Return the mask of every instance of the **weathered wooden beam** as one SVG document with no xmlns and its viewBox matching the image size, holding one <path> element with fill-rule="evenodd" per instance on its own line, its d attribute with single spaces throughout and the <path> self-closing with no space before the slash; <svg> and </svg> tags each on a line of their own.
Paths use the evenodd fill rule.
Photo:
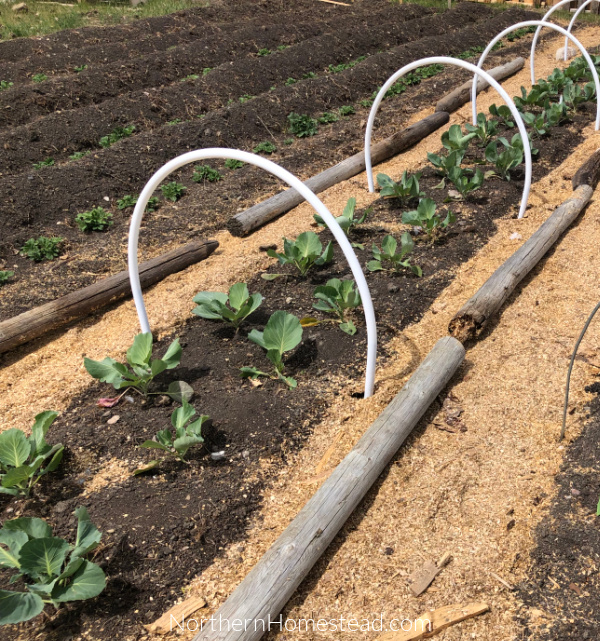
<svg viewBox="0 0 600 641">
<path fill-rule="evenodd" d="M 227 227 L 231 234 L 238 237 L 246 235 L 300 204 L 305 199 L 293 189 L 288 189 L 234 216 L 228 223 Z M 372 149 L 372 160 L 374 165 L 387 159 L 409 148 L 449 121 L 449 115 L 441 112 L 431 115 L 384 140 L 374 145 Z M 308 179 L 305 183 L 314 193 L 319 193 L 342 181 L 346 180 L 364 171 L 365 167 L 364 150 L 342 161 L 336 165 Z"/>
<path fill-rule="evenodd" d="M 257 641 L 267 629 L 268 621 L 275 619 L 298 586 L 332 541 L 340 529 L 374 483 L 433 401 L 446 385 L 463 360 L 465 352 L 464 347 L 452 337 L 444 337 L 438 341 L 432 350 L 402 389 L 368 429 L 356 445 L 336 468 L 281 535 L 212 618 L 213 624 L 208 625 L 194 637 L 194 641 Z M 249 623 L 241 626 L 232 624 L 236 620 Z"/>
<path fill-rule="evenodd" d="M 67 323 L 85 316 L 126 296 L 131 294 L 128 271 L 123 271 L 86 287 L 4 321 L 0 323 L 0 354 L 25 343 Z M 209 240 L 190 243 L 141 264 L 139 268 L 142 287 L 148 287 L 164 278 L 206 258 L 215 251 L 219 244 L 216 240 Z"/>
<path fill-rule="evenodd" d="M 472 79 L 465 83 L 442 98 L 437 104 L 435 108 L 436 112 L 446 112 L 451 113 L 471 100 Z M 494 68 L 487 72 L 496 80 L 501 80 L 515 74 L 523 68 L 525 61 L 523 57 L 519 57 L 510 62 Z M 480 77 L 478 80 L 477 91 L 478 93 L 489 87 L 489 83 L 484 79 Z"/>
<path fill-rule="evenodd" d="M 600 179 L 600 148 L 588 158 L 588 159 L 578 170 L 572 178 L 572 185 L 574 191 L 581 185 L 588 185 L 594 189 L 596 188 Z"/>
<path fill-rule="evenodd" d="M 574 192 L 573 197 L 561 204 L 530 238 L 506 261 L 500 266 L 484 284 L 465 304 L 449 323 L 449 333 L 463 343 L 475 338 L 491 317 L 495 315 L 524 277 L 532 270 L 568 227 L 574 222 L 591 198 L 594 189 L 587 185 L 582 185 Z"/>
</svg>

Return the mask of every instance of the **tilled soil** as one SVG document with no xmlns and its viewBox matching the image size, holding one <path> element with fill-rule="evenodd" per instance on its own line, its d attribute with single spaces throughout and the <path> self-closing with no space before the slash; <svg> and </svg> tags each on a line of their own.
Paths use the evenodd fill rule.
<svg viewBox="0 0 600 641">
<path fill-rule="evenodd" d="M 327 52 L 327 35 L 318 36 L 267 56 L 246 56 L 223 65 L 199 80 L 152 88 L 149 94 L 131 92 L 94 105 L 53 114 L 1 134 L 6 172 L 0 177 L 0 188 L 6 196 L 0 210 L 4 231 L 0 245 L 0 267 L 16 271 L 12 282 L 4 287 L 0 308 L 2 317 L 11 316 L 123 269 L 125 239 L 130 210 L 118 211 L 115 201 L 126 194 L 137 194 L 150 175 L 170 158 L 192 148 L 218 146 L 250 149 L 263 140 L 275 141 L 279 151 L 271 158 L 305 178 L 361 149 L 366 108 L 355 105 L 356 114 L 321 130 L 315 138 L 290 140 L 287 130 L 287 116 L 292 111 L 317 115 L 366 98 L 398 67 L 414 58 L 435 53 L 457 54 L 472 46 L 481 45 L 507 24 L 531 15 L 515 8 L 498 14 L 483 5 L 462 4 L 440 17 L 406 4 L 397 9 L 405 12 L 409 23 L 397 22 L 383 30 L 365 9 L 356 19 L 365 21 L 364 34 L 356 37 L 356 48 L 336 31 L 329 39 L 340 47 Z M 248 167 L 234 172 L 224 170 L 225 179 L 218 183 L 197 185 L 190 181 L 192 167 L 172 177 L 189 187 L 183 200 L 148 217 L 154 233 L 142 235 L 141 245 L 144 255 L 155 255 L 171 244 L 181 242 L 181 232 L 195 237 L 223 227 L 231 215 L 279 189 L 277 182 Z M 431 104 L 432 97 L 452 87 L 463 75 L 449 70 L 384 103 L 377 131 L 388 134 L 420 106 Z M 64 256 L 53 263 L 33 264 L 18 253 L 26 239 L 43 234 L 65 237 Z M 97 205 L 112 210 L 115 225 L 105 234 L 83 235 L 73 224 L 73 216 Z M 136 124 L 136 134 L 106 149 L 99 149 L 96 142 L 117 125 Z M 343 60 L 354 60 L 368 50 L 375 51 L 380 38 L 384 50 L 339 73 L 328 73 L 323 67 Z M 24 167 L 50 156 L 59 161 L 81 150 L 92 150 L 90 156 L 36 171 Z M 194 115 L 195 105 L 203 118 L 177 124 L 165 124 Z M 300 81 L 286 86 L 282 79 L 293 72 Z M 507 55 L 521 51 L 518 45 L 502 51 Z M 242 103 L 237 99 L 245 94 L 257 96 Z M 300 78 L 316 68 L 317 78 Z M 375 2 L 375 14 L 383 5 Z M 233 105 L 218 107 L 233 99 Z M 392 46 L 406 38 L 406 44 Z"/>
</svg>

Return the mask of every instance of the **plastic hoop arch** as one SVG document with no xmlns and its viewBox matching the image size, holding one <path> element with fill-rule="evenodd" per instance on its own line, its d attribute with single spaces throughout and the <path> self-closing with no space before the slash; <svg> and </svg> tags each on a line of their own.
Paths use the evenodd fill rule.
<svg viewBox="0 0 600 641">
<path fill-rule="evenodd" d="M 598 0 L 584 0 L 584 2 L 578 7 L 573 16 L 571 20 L 567 29 L 569 36 L 565 37 L 564 51 L 564 55 L 563 60 L 566 61 L 568 60 L 568 41 L 573 27 L 578 17 L 583 10 L 592 2 Z"/>
<path fill-rule="evenodd" d="M 330 229 L 341 248 L 348 262 L 357 285 L 362 300 L 367 330 L 367 358 L 365 382 L 365 399 L 373 394 L 377 349 L 377 336 L 375 315 L 371 295 L 362 269 L 354 251 L 346 236 L 334 217 L 318 197 L 295 176 L 275 163 L 255 154 L 238 150 L 223 148 L 207 148 L 186 153 L 171 160 L 156 172 L 147 183 L 141 193 L 131 218 L 128 245 L 128 267 L 132 293 L 142 332 L 150 332 L 150 327 L 141 289 L 138 265 L 138 245 L 140 225 L 149 199 L 162 181 L 173 172 L 187 164 L 208 159 L 234 159 L 259 167 L 281 179 L 303 196 L 322 218 Z"/>
<path fill-rule="evenodd" d="M 550 22 L 533 20 L 518 23 L 504 30 L 493 38 L 481 55 L 477 65 L 478 69 L 482 67 L 486 57 L 496 43 L 507 34 L 517 29 L 529 26 L 548 27 L 566 36 L 578 47 L 589 66 L 595 83 L 597 106 L 597 111 L 595 125 L 596 130 L 600 129 L 600 83 L 596 69 L 587 51 L 580 42 L 563 28 Z M 476 88 L 476 83 L 473 83 L 472 94 L 473 123 L 476 124 L 477 107 L 476 104 L 477 95 Z M 533 61 L 533 53 L 530 60 Z"/>
<path fill-rule="evenodd" d="M 466 61 L 450 57 L 429 57 L 407 64 L 389 78 L 377 94 L 370 112 L 365 134 L 365 161 L 369 191 L 374 193 L 374 186 L 371 155 L 371 141 L 372 131 L 376 114 L 383 97 L 389 88 L 401 77 L 410 71 L 424 65 L 437 64 L 450 64 L 464 68 L 487 81 L 499 94 L 510 109 L 519 129 L 523 141 L 526 169 L 525 181 L 519 214 L 519 218 L 523 217 L 527 204 L 531 184 L 532 168 L 531 150 L 525 126 L 522 119 L 511 98 L 495 79 L 482 69 Z"/>
<path fill-rule="evenodd" d="M 547 19 L 557 10 L 562 6 L 566 4 L 570 4 L 571 0 L 561 0 L 551 7 L 544 15 L 541 21 L 542 24 L 538 24 L 537 28 L 532 41 L 530 59 L 531 81 L 532 85 L 535 84 L 535 64 L 534 60 L 536 47 L 542 27 L 551 25 Z M 567 40 L 570 39 L 575 42 L 574 38 L 567 32 Z"/>
</svg>

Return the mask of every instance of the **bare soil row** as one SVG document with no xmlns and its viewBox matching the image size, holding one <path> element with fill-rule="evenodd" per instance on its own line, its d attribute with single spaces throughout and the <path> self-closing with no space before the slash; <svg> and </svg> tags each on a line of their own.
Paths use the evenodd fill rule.
<svg viewBox="0 0 600 641">
<path fill-rule="evenodd" d="M 76 151 L 99 150 L 99 139 L 118 126 L 135 124 L 137 133 L 150 130 L 176 120 L 188 120 L 201 117 L 232 102 L 266 93 L 273 87 L 281 87 L 289 79 L 301 80 L 303 76 L 323 74 L 328 65 L 347 63 L 358 57 L 367 55 L 418 39 L 422 31 L 442 34 L 447 30 L 442 17 L 433 16 L 388 26 L 376 19 L 373 25 L 364 24 L 356 33 L 356 19 L 340 20 L 335 34 L 329 33 L 305 40 L 284 50 L 265 56 L 238 57 L 215 68 L 208 74 L 195 79 L 145 91 L 129 92 L 103 102 L 49 115 L 32 123 L 0 131 L 0 147 L 4 149 L 0 162 L 0 172 L 10 174 L 30 170 L 33 164 L 49 156 L 57 162 L 65 160 Z M 13 107 L 27 113 L 27 103 Z M 26 140 L 30 143 L 23 147 L 22 140 Z"/>
</svg>

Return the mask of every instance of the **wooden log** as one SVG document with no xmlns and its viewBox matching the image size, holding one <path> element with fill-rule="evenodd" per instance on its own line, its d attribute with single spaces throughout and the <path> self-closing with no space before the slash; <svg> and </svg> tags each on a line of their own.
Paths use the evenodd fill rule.
<svg viewBox="0 0 600 641">
<path fill-rule="evenodd" d="M 587 185 L 582 185 L 574 192 L 573 197 L 563 202 L 529 239 L 506 261 L 500 266 L 484 284 L 466 303 L 453 318 L 449 325 L 449 333 L 463 343 L 475 338 L 487 322 L 500 308 L 521 281 L 537 264 L 563 233 L 575 220 L 591 198 L 594 189 Z"/>
<path fill-rule="evenodd" d="M 101 280 L 94 284 L 71 293 L 0 323 L 0 354 L 23 344 L 71 321 L 84 317 L 94 311 L 131 294 L 128 272 L 127 270 Z M 139 268 L 142 287 L 148 287 L 164 278 L 206 258 L 212 254 L 219 244 L 216 240 L 193 242 L 141 264 Z"/>
<path fill-rule="evenodd" d="M 444 96 L 436 105 L 435 112 L 446 112 L 451 113 L 470 101 L 471 97 L 472 79 L 461 85 L 461 86 Z M 512 75 L 521 70 L 524 66 L 525 61 L 523 57 L 518 57 L 510 62 L 494 68 L 488 72 L 494 79 L 499 81 Z M 489 87 L 489 83 L 484 78 L 478 78 L 477 92 L 479 93 Z"/>
<path fill-rule="evenodd" d="M 300 204 L 305 199 L 293 189 L 288 189 L 238 214 L 231 219 L 227 226 L 231 234 L 238 237 L 246 235 Z M 437 113 L 431 115 L 384 140 L 374 145 L 372 149 L 372 161 L 373 165 L 383 161 L 409 148 L 449 121 L 449 114 Z M 342 161 L 336 165 L 308 179 L 305 183 L 314 193 L 319 193 L 342 181 L 346 180 L 364 171 L 365 167 L 364 150 Z"/>
<path fill-rule="evenodd" d="M 594 189 L 596 188 L 600 179 L 600 149 L 597 149 L 588 159 L 576 172 L 572 179 L 572 185 L 574 191 L 581 185 L 588 185 Z"/>
<path fill-rule="evenodd" d="M 211 619 L 215 623 L 208 626 L 194 637 L 194 641 L 257 641 L 268 629 L 268 621 L 273 622 L 300 583 L 323 553 L 423 415 L 429 406 L 446 385 L 463 360 L 465 352 L 464 347 L 452 337 L 444 337 L 438 341 L 432 350 L 402 389 L 368 429 L 356 445 L 336 468 L 281 535 Z M 249 623 L 241 626 L 233 624 L 235 620 Z"/>
</svg>

